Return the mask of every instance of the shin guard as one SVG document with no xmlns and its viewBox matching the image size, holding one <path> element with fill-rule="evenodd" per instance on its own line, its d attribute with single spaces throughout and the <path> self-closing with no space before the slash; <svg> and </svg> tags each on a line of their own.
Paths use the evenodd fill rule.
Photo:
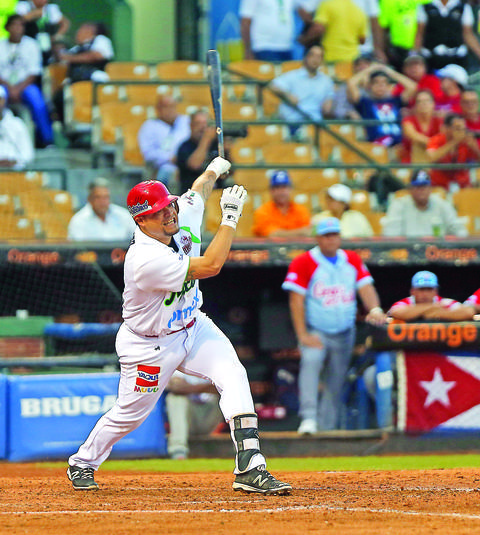
<svg viewBox="0 0 480 535">
<path fill-rule="evenodd" d="M 234 417 L 230 422 L 232 438 L 235 444 L 237 454 L 236 457 L 236 468 L 239 473 L 245 472 L 265 462 L 264 458 L 260 451 L 258 428 L 258 418 L 256 414 L 243 414 Z M 252 463 L 252 459 L 257 455 L 261 455 L 261 460 L 257 459 L 257 463 Z"/>
</svg>

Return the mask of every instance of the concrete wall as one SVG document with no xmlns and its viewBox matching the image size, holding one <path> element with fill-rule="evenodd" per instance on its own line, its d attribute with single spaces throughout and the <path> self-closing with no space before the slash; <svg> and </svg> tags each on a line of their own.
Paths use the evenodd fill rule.
<svg viewBox="0 0 480 535">
<path fill-rule="evenodd" d="M 165 60 L 170 60 L 175 59 L 175 0 L 128 0 L 133 10 L 133 59 L 155 62 Z"/>
</svg>

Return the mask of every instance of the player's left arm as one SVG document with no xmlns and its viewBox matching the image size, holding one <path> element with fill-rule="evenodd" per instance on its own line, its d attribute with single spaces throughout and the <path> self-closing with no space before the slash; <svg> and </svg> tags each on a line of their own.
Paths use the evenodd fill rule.
<svg viewBox="0 0 480 535">
<path fill-rule="evenodd" d="M 424 319 L 432 319 L 448 321 L 463 321 L 472 320 L 475 313 L 474 307 L 468 305 L 464 305 L 460 304 L 460 305 L 454 308 L 445 308 L 440 305 L 424 313 L 423 316 Z"/>
<path fill-rule="evenodd" d="M 219 177 L 228 172 L 231 166 L 230 162 L 223 158 L 217 157 L 209 164 L 204 172 L 194 182 L 190 189 L 195 192 L 199 193 L 205 203 L 209 197 L 214 187 L 216 181 Z"/>
</svg>

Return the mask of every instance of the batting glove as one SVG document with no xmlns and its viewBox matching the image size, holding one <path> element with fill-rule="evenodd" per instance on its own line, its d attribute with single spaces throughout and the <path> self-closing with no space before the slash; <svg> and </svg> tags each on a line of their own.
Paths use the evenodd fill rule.
<svg viewBox="0 0 480 535">
<path fill-rule="evenodd" d="M 222 174 L 228 173 L 231 166 L 231 163 L 225 159 L 221 157 L 217 157 L 207 166 L 206 171 L 213 171 L 216 175 L 217 180 Z"/>
<path fill-rule="evenodd" d="M 243 206 L 247 197 L 247 192 L 243 186 L 235 185 L 224 190 L 221 197 L 220 204 L 222 212 L 222 220 L 220 224 L 230 226 L 236 230 L 236 227 L 242 212 Z"/>
</svg>

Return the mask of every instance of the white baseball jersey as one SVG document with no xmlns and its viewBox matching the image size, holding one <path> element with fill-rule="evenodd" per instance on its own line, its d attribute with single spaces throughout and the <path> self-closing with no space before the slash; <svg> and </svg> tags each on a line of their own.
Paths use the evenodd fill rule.
<svg viewBox="0 0 480 535">
<path fill-rule="evenodd" d="M 190 190 L 178 200 L 180 231 L 173 237 L 179 251 L 175 252 L 172 248 L 148 236 L 137 228 L 125 258 L 124 276 L 125 288 L 123 295 L 123 316 L 126 326 L 136 333 L 145 336 L 161 336 L 184 327 L 193 321 L 203 301 L 198 280 L 186 281 L 190 256 L 200 256 L 201 242 L 201 226 L 204 208 L 203 200 L 199 194 Z"/>
</svg>

